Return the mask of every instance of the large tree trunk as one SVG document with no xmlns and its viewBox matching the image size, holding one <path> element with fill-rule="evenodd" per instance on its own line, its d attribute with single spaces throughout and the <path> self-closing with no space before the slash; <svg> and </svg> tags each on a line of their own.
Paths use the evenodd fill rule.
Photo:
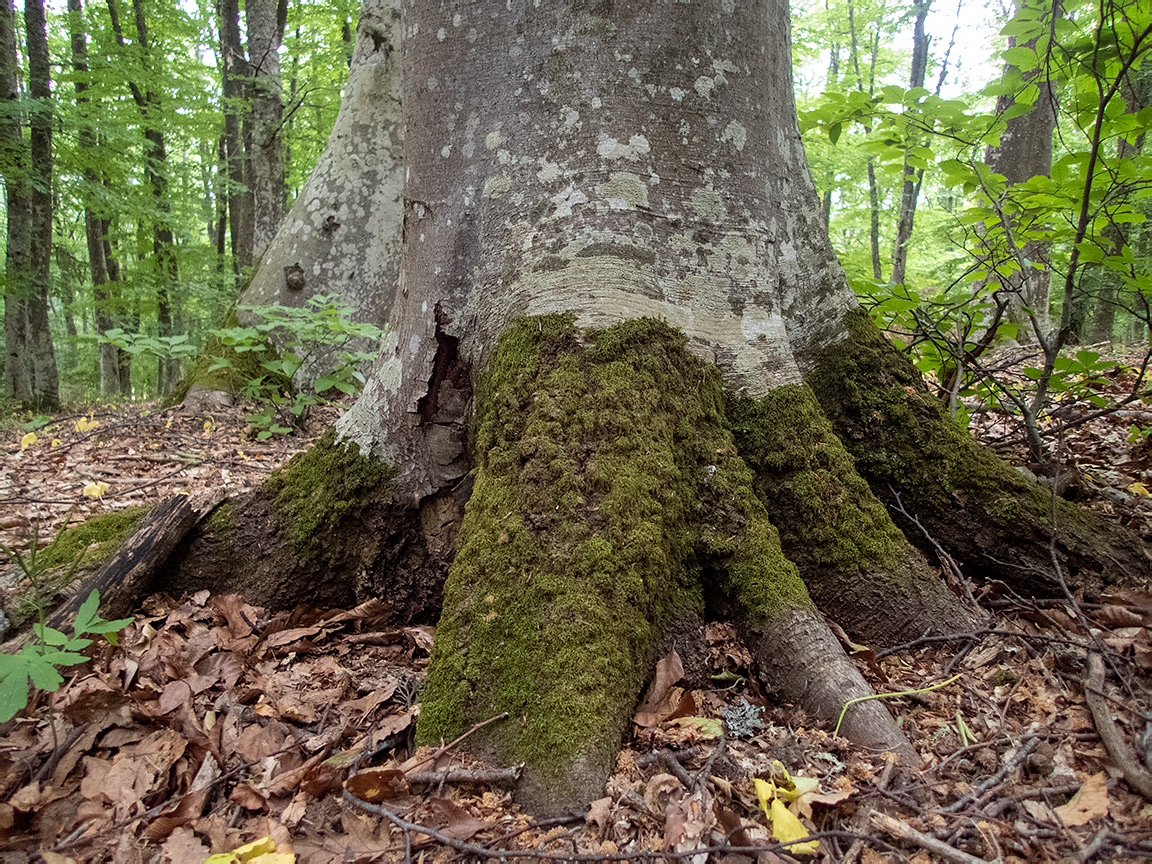
<svg viewBox="0 0 1152 864">
<path fill-rule="evenodd" d="M 172 588 L 244 586 L 254 602 L 383 596 L 404 616 L 434 615 L 443 583 L 443 605 L 417 734 L 426 743 L 451 738 L 499 712 L 510 716 L 470 737 L 469 743 L 496 760 L 527 763 L 520 795 L 540 811 L 572 810 L 598 795 L 644 682 L 668 637 L 690 646 L 706 614 L 730 617 L 743 629 L 765 685 L 829 725 L 867 686 L 820 615 L 828 614 L 858 638 L 879 644 L 975 627 L 982 614 L 950 591 L 893 522 L 881 501 L 897 499 L 963 561 L 1016 586 L 1051 590 L 1049 538 L 1067 575 L 1089 583 L 1146 569 L 1142 551 L 1129 537 L 1050 498 L 970 440 L 859 308 L 832 253 L 802 151 L 792 98 L 787 6 L 779 0 L 635 5 L 568 3 L 491 8 L 456 0 L 404 8 L 405 195 L 400 284 L 382 354 L 362 396 L 330 436 L 246 498 L 218 508 L 178 554 Z M 917 757 L 882 702 L 853 703 L 841 729 L 858 744 Z M 348 111 L 369 94 L 350 86 Z"/>
<path fill-rule="evenodd" d="M 266 251 L 241 299 L 241 305 L 303 306 L 311 297 L 334 294 L 355 310 L 357 319 L 384 327 L 389 319 L 398 278 L 402 223 L 403 176 L 401 154 L 403 135 L 401 100 L 399 0 L 364 0 L 344 99 L 327 144 L 313 172 Z"/>
</svg>

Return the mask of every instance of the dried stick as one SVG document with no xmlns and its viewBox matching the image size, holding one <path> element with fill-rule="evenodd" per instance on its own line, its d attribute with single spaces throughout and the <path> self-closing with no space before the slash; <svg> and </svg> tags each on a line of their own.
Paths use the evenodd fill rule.
<svg viewBox="0 0 1152 864">
<path fill-rule="evenodd" d="M 886 831 L 896 837 L 914 842 L 923 848 L 957 864 L 989 864 L 985 860 L 956 849 L 941 841 L 915 830 L 901 821 L 878 811 L 873 811 L 870 815 L 870 820 L 875 827 Z"/>
<path fill-rule="evenodd" d="M 475 724 L 468 730 L 449 743 L 440 747 L 430 755 L 411 766 L 409 772 L 429 762 L 434 762 L 449 751 L 455 746 L 481 728 L 495 721 L 507 718 L 509 716 L 507 712 L 503 712 L 499 714 Z"/>
<path fill-rule="evenodd" d="M 1087 670 L 1084 681 L 1085 698 L 1100 737 L 1108 754 L 1121 770 L 1128 784 L 1152 801 L 1152 774 L 1142 766 L 1133 749 L 1116 725 L 1103 692 L 1105 677 L 1104 661 L 1099 653 L 1093 651 L 1088 654 Z"/>
</svg>

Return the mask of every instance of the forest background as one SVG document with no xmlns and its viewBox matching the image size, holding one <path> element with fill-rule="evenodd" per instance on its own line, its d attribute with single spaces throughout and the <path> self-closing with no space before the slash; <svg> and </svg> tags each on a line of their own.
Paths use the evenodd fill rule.
<svg viewBox="0 0 1152 864">
<path fill-rule="evenodd" d="M 1151 170 L 1142 144 L 1149 121 L 1149 3 L 1076 2 L 1010 6 L 961 1 L 817 0 L 793 4 L 793 60 L 801 129 L 833 243 L 856 291 L 881 325 L 910 349 L 960 417 L 980 400 L 1014 413 L 1037 460 L 1043 462 L 1042 419 L 1054 396 L 1095 383 L 1118 368 L 1106 342 L 1138 347 L 1128 358 L 1140 374 L 1147 361 L 1150 284 L 1146 217 Z M 5 185 L 5 399 L 39 412 L 73 401 L 166 397 L 227 318 L 261 253 L 317 161 L 338 111 L 352 51 L 356 3 L 264 0 L 170 3 L 140 0 L 48 5 L 28 0 L 23 13 L 5 2 L 0 83 L 0 165 Z M 1006 379 L 986 352 L 1023 345 L 1024 378 Z M 1104 409 L 1148 398 L 1142 373 Z M 1132 436 L 1147 437 L 1150 428 L 1137 421 Z"/>
</svg>

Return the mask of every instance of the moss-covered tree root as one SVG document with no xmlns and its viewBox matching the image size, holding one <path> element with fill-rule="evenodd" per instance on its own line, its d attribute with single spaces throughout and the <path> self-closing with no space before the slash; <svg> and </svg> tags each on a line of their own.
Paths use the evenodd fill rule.
<svg viewBox="0 0 1152 864">
<path fill-rule="evenodd" d="M 334 604 L 354 603 L 373 596 L 386 600 L 404 620 L 432 620 L 440 609 L 441 589 L 468 489 L 447 490 L 416 507 L 394 499 L 388 480 L 394 475 L 391 467 L 359 452 L 357 445 L 338 442 L 332 432 L 307 451 L 294 457 L 258 490 L 229 500 L 217 507 L 174 554 L 167 590 L 175 594 L 207 588 L 217 593 L 242 590 L 247 601 L 282 608 L 306 601 Z"/>
<path fill-rule="evenodd" d="M 682 614 L 701 610 L 706 588 L 720 582 L 737 618 L 762 640 L 763 651 L 798 660 L 787 667 L 776 663 L 774 686 L 819 717 L 834 719 L 847 699 L 870 692 L 815 611 L 794 566 L 785 559 L 727 427 L 721 383 L 716 371 L 687 354 L 683 335 L 651 319 L 628 322 L 600 331 L 577 332 L 569 316 L 522 319 L 503 333 L 478 392 L 474 439 L 475 483 L 451 568 L 417 734 L 427 744 L 454 737 L 477 722 L 507 711 L 509 719 L 480 729 L 473 742 L 503 763 L 526 763 L 520 795 L 538 811 L 577 809 L 601 792 L 663 631 Z M 853 716 L 849 730 L 870 746 L 908 746 L 883 707 L 871 703 Z"/>
<path fill-rule="evenodd" d="M 1038 595 L 1060 594 L 1050 550 L 1052 539 L 1067 580 L 1093 594 L 1103 584 L 1147 578 L 1148 559 L 1135 536 L 1092 513 L 1053 496 L 1047 488 L 1029 480 L 979 444 L 948 416 L 938 399 L 928 392 L 916 368 L 893 347 L 862 310 L 847 315 L 848 338 L 822 352 L 807 379 L 835 432 L 855 459 L 857 468 L 879 499 L 894 505 L 896 493 L 907 512 L 919 520 L 934 539 L 966 567 L 967 575 L 999 579 L 1017 590 Z M 904 519 L 903 526 L 909 539 L 929 552 L 923 533 Z"/>
<path fill-rule="evenodd" d="M 930 633 L 950 633 L 979 625 L 983 613 L 953 593 L 915 547 L 909 543 L 860 475 L 807 385 L 790 385 L 778 388 L 760 401 L 729 396 L 728 415 L 740 454 L 755 474 L 755 487 L 773 525 L 779 530 L 784 553 L 795 563 L 816 604 L 857 638 L 873 644 L 889 645 Z"/>
</svg>

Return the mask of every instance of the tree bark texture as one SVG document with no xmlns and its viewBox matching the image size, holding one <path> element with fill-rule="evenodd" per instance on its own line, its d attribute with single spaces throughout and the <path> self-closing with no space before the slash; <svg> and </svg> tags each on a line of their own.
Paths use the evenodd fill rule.
<svg viewBox="0 0 1152 864">
<path fill-rule="evenodd" d="M 334 295 L 355 310 L 355 317 L 383 328 L 389 320 L 397 288 L 402 229 L 403 195 L 399 0 L 364 0 L 343 102 L 326 147 L 313 172 L 265 253 L 241 299 L 241 306 L 277 305 L 299 307 L 317 295 Z"/>
<path fill-rule="evenodd" d="M 248 0 L 245 4 L 251 108 L 250 188 L 253 196 L 254 216 L 254 256 L 261 256 L 283 221 L 285 211 L 286 191 L 284 160 L 282 85 L 278 51 L 283 37 L 283 20 L 280 14 L 281 0 Z"/>
<path fill-rule="evenodd" d="M 29 0 L 25 9 L 25 37 L 29 66 L 28 103 L 22 104 L 19 88 L 19 67 L 15 8 L 11 2 L 4 2 L 0 33 L 3 43 L 0 79 L 5 116 L 0 125 L 0 156 L 7 197 L 7 239 L 5 269 L 5 395 L 36 410 L 53 410 L 58 404 L 58 375 L 48 316 L 48 302 L 52 240 L 52 193 L 50 68 L 43 5 Z M 25 141 L 22 119 L 27 120 L 31 136 Z"/>
<path fill-rule="evenodd" d="M 84 210 L 85 232 L 90 274 L 93 284 L 95 329 L 99 335 L 116 326 L 115 297 L 109 286 L 109 272 L 104 243 L 104 221 L 94 207 L 94 191 L 101 182 L 95 163 L 97 141 L 93 113 L 93 105 L 89 96 L 87 41 L 82 0 L 68 0 L 68 17 L 72 65 L 75 73 L 75 88 L 77 105 L 80 116 L 78 138 L 81 153 L 94 161 L 85 163 L 82 172 L 84 183 Z M 98 343 L 98 366 L 101 394 L 107 396 L 127 392 L 120 381 L 120 348 L 110 343 Z"/>
<path fill-rule="evenodd" d="M 238 277 L 253 265 L 254 227 L 255 218 L 252 192 L 248 184 L 250 170 L 243 128 L 244 104 L 249 88 L 250 71 L 240 35 L 238 0 L 218 0 L 222 85 L 224 100 L 224 133 L 227 157 L 227 204 L 230 244 L 234 270 Z"/>
<path fill-rule="evenodd" d="M 908 161 L 908 154 L 906 150 L 900 206 L 896 229 L 896 238 L 894 246 L 891 281 L 895 284 L 903 284 L 906 279 L 908 245 L 911 238 L 923 170 L 917 171 Z M 931 6 L 931 0 L 921 0 L 913 4 L 914 13 L 913 50 L 909 79 L 909 89 L 923 88 L 926 76 L 929 45 L 929 39 L 925 29 L 926 18 Z"/>
<path fill-rule="evenodd" d="M 1039 89 L 1033 108 L 1026 114 L 1008 119 L 997 146 L 988 148 L 985 159 L 990 170 L 1004 176 L 1009 184 L 1023 183 L 1034 176 L 1047 176 L 1051 173 L 1052 139 L 1056 118 L 1056 95 L 1044 72 L 1045 64 L 1041 61 L 1040 68 L 1024 75 L 1024 83 L 1035 83 Z M 1022 256 L 1031 264 L 1041 265 L 998 277 L 1001 285 L 1014 296 L 1009 311 L 1009 319 L 1022 325 L 1022 339 L 1031 331 L 1031 324 L 1023 308 L 1031 309 L 1045 334 L 1049 328 L 1050 291 L 1052 274 L 1048 259 L 1050 243 L 1030 240 L 1021 246 Z M 999 115 L 1016 104 L 1011 95 L 998 96 L 996 110 Z M 1005 231 L 1015 231 L 1019 224 L 1030 227 L 1027 217 L 1022 222 L 1004 226 Z M 1084 303 L 1073 298 L 1065 298 L 1065 302 L 1078 302 L 1082 308 Z M 1012 72 L 1012 67 L 1006 67 L 1005 76 Z M 1036 43 L 1033 39 L 1027 45 L 1034 48 Z M 1015 46 L 1015 38 L 1010 38 L 1009 44 Z"/>
</svg>

